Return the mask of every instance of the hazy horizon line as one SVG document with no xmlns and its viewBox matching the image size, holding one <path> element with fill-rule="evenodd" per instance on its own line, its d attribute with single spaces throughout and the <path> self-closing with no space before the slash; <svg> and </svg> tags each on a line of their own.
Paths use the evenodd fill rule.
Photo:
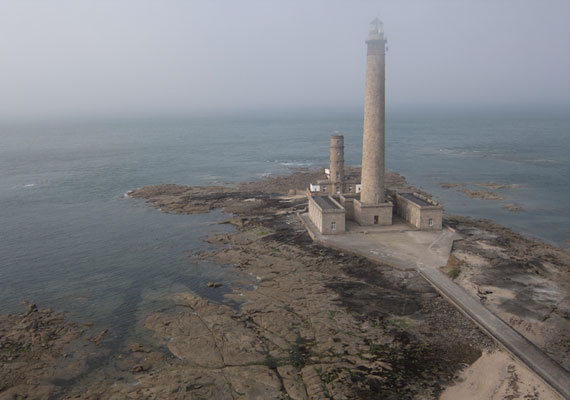
<svg viewBox="0 0 570 400">
<path fill-rule="evenodd" d="M 296 106 L 251 106 L 231 108 L 208 108 L 148 110 L 135 110 L 88 112 L 80 112 L 42 113 L 23 115 L 0 115 L 0 123 L 39 123 L 43 122 L 99 120 L 122 120 L 137 119 L 141 120 L 173 118 L 181 119 L 188 118 L 206 118 L 241 116 L 252 117 L 254 113 L 259 118 L 263 118 L 263 112 L 273 116 L 283 113 L 293 113 L 292 117 L 298 117 L 304 114 L 342 113 L 336 117 L 341 117 L 343 113 L 354 114 L 359 113 L 363 115 L 363 105 Z M 570 102 L 564 103 L 512 103 L 508 104 L 482 103 L 435 103 L 425 104 L 417 103 L 395 104 L 386 104 L 386 113 L 413 112 L 417 113 L 430 112 L 438 113 L 445 112 L 492 112 L 496 113 L 509 112 L 541 113 L 564 114 L 570 118 Z"/>
</svg>

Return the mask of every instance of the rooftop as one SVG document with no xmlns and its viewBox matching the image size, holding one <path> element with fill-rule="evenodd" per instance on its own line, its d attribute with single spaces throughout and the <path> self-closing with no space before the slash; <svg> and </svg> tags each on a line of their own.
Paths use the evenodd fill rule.
<svg viewBox="0 0 570 400">
<path fill-rule="evenodd" d="M 415 196 L 411 193 L 400 193 L 400 197 L 401 196 L 407 199 L 420 206 L 432 206 L 435 204 L 431 204 Z"/>
<path fill-rule="evenodd" d="M 384 31 L 382 22 L 377 18 L 376 18 L 371 22 L 370 27 L 369 35 L 368 39 L 371 40 L 379 40 L 383 39 Z"/>
<path fill-rule="evenodd" d="M 318 205 L 324 210 L 329 209 L 327 210 L 336 209 L 341 209 L 340 207 L 327 196 L 317 196 L 313 197 L 313 199 L 316 203 Z"/>
</svg>

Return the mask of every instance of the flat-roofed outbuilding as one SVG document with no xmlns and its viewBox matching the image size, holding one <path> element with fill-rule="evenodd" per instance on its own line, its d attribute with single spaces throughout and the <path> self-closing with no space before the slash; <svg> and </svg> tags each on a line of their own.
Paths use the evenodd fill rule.
<svg viewBox="0 0 570 400">
<path fill-rule="evenodd" d="M 345 232 L 346 211 L 343 206 L 330 196 L 311 196 L 308 198 L 309 202 L 309 218 L 321 234 L 340 234 Z"/>
<path fill-rule="evenodd" d="M 438 203 L 418 193 L 396 193 L 393 195 L 396 214 L 410 224 L 421 230 L 442 230 L 443 207 Z"/>
</svg>

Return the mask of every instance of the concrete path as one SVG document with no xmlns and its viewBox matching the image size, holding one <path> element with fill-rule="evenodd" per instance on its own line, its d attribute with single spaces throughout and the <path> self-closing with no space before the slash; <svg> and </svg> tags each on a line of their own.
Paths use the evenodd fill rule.
<svg viewBox="0 0 570 400">
<path fill-rule="evenodd" d="M 459 235 L 447 229 L 431 232 L 414 230 L 405 223 L 395 221 L 394 225 L 386 227 L 377 226 L 371 227 L 361 227 L 351 222 L 347 224 L 347 234 L 339 235 L 321 235 L 310 221 L 307 214 L 301 214 L 301 218 L 313 240 L 323 245 L 345 251 L 349 251 L 397 268 L 407 270 L 413 269 L 418 271 L 432 286 L 508 351 L 520 360 L 564 397 L 570 399 L 570 375 L 537 347 L 512 328 L 459 286 L 442 273 L 439 268 L 447 263 L 454 239 L 460 239 Z"/>
</svg>

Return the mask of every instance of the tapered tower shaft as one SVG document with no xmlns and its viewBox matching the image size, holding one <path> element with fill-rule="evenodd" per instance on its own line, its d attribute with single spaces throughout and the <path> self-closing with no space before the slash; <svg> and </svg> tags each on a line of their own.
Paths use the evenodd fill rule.
<svg viewBox="0 0 570 400">
<path fill-rule="evenodd" d="M 333 193 L 341 193 L 344 189 L 343 190 L 344 180 L 344 136 L 336 133 L 331 136 L 330 145 L 330 179 L 333 186 Z"/>
<path fill-rule="evenodd" d="M 386 42 L 381 22 L 376 18 L 372 23 L 367 43 L 366 85 L 365 94 L 364 126 L 362 162 L 362 185 L 361 200 L 362 204 L 379 204 L 385 202 L 385 52 Z"/>
</svg>

